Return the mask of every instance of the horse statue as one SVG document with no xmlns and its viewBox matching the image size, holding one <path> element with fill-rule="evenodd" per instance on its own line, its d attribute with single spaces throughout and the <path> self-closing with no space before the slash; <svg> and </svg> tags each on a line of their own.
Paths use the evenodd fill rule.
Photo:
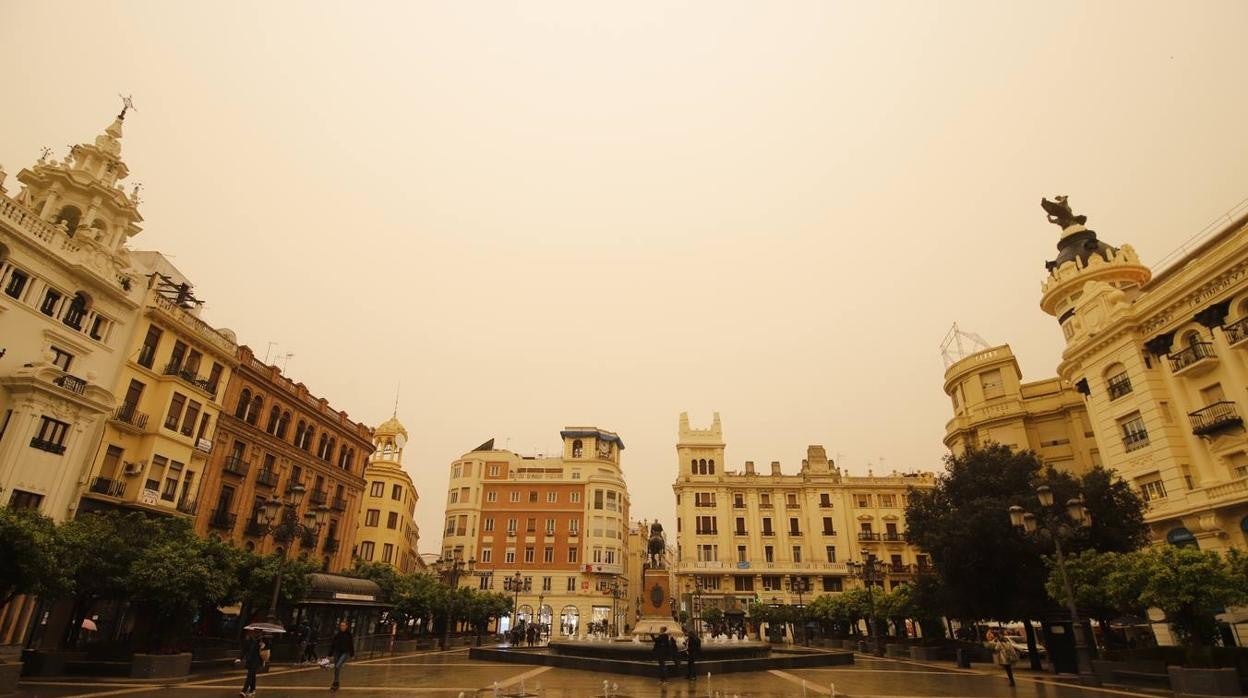
<svg viewBox="0 0 1248 698">
<path fill-rule="evenodd" d="M 1042 198 L 1041 206 L 1046 212 L 1048 221 L 1059 226 L 1064 230 L 1074 225 L 1085 225 L 1088 218 L 1084 215 L 1075 215 L 1067 200 L 1067 195 L 1055 196 L 1055 201 L 1050 201 L 1046 198 Z"/>
<path fill-rule="evenodd" d="M 648 554 L 648 567 L 656 569 L 660 569 L 664 568 L 664 561 L 666 550 L 666 542 L 661 523 L 656 521 L 650 525 L 650 535 L 647 548 Z"/>
</svg>

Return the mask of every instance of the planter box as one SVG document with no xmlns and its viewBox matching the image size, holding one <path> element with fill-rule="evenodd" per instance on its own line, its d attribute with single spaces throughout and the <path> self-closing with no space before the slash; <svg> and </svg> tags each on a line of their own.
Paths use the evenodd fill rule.
<svg viewBox="0 0 1248 698">
<path fill-rule="evenodd" d="M 17 684 L 22 671 L 22 662 L 13 662 L 11 663 L 0 663 L 0 695 L 7 695 L 17 692 Z"/>
<path fill-rule="evenodd" d="M 904 658 L 911 658 L 910 647 L 908 644 L 894 643 L 885 643 L 885 655 L 889 657 Z"/>
<path fill-rule="evenodd" d="M 859 648 L 859 640 L 855 639 L 846 639 L 841 641 L 841 648 L 848 650 L 857 651 Z"/>
<path fill-rule="evenodd" d="M 143 654 L 135 653 L 132 659 L 130 677 L 147 679 L 162 678 L 178 678 L 187 676 L 190 672 L 192 655 L 187 653 L 164 655 Z"/>
<path fill-rule="evenodd" d="M 921 646 L 917 645 L 909 647 L 909 655 L 911 659 L 923 661 L 933 661 L 946 659 L 952 654 L 948 648 L 939 646 Z"/>
<path fill-rule="evenodd" d="M 34 650 L 22 652 L 23 661 L 21 665 L 24 676 L 52 677 L 57 676 L 63 676 L 67 674 L 66 666 L 67 662 L 78 662 L 86 659 L 87 655 L 86 651 L 54 651 Z"/>
<path fill-rule="evenodd" d="M 1243 695 L 1240 689 L 1238 673 L 1234 668 L 1186 668 L 1175 666 L 1167 667 L 1170 678 L 1170 684 L 1176 698 L 1185 698 L 1189 696 L 1239 696 Z"/>
</svg>

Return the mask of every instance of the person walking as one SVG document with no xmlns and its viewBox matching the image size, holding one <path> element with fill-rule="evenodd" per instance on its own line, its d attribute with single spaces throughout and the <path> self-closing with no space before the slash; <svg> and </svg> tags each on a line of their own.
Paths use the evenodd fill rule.
<svg viewBox="0 0 1248 698">
<path fill-rule="evenodd" d="M 660 680 L 663 684 L 667 682 L 667 663 L 674 653 L 675 646 L 673 640 L 667 632 L 667 627 L 663 625 L 660 629 L 660 633 L 655 636 L 653 642 L 653 654 L 659 665 Z"/>
<path fill-rule="evenodd" d="M 259 631 L 247 631 L 239 658 L 235 663 L 241 663 L 246 670 L 245 680 L 239 694 L 240 698 L 254 695 L 256 687 L 257 672 L 263 665 L 262 651 L 268 648 Z"/>
<path fill-rule="evenodd" d="M 1016 649 L 998 632 L 994 630 L 990 630 L 987 635 L 987 647 L 993 651 L 993 658 L 995 663 L 1003 667 L 1011 687 L 1016 686 L 1013 671 L 1013 663 L 1019 659 L 1019 655 Z"/>
<path fill-rule="evenodd" d="M 699 658 L 701 647 L 701 641 L 700 637 L 696 631 L 691 631 L 687 634 L 686 641 L 687 680 L 696 680 L 697 674 L 695 667 L 695 662 Z"/>
<path fill-rule="evenodd" d="M 338 691 L 340 684 L 340 675 L 341 669 L 348 659 L 354 657 L 354 641 L 347 621 L 343 620 L 339 623 L 338 630 L 332 638 L 330 646 L 330 653 L 333 664 L 333 681 L 331 685 L 331 691 Z"/>
<path fill-rule="evenodd" d="M 300 657 L 300 663 L 316 663 L 318 659 L 315 647 L 315 635 L 310 625 L 306 621 L 302 621 L 298 627 L 301 648 Z"/>
</svg>

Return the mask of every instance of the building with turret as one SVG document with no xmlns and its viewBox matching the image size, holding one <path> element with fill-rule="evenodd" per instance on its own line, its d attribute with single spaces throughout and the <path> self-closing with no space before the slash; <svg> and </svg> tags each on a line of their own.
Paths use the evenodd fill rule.
<svg viewBox="0 0 1248 698">
<path fill-rule="evenodd" d="M 546 624 L 554 637 L 584 634 L 592 623 L 622 628 L 632 597 L 628 589 L 629 496 L 620 465 L 624 444 L 617 434 L 595 427 L 568 427 L 561 431 L 561 454 L 526 456 L 495 447 L 492 439 L 452 462 L 441 550 L 443 558 L 475 561 L 475 578 L 463 578 L 460 583 L 513 596 L 513 616 L 499 623 L 503 631 L 518 620 Z"/>
<path fill-rule="evenodd" d="M 418 550 L 419 532 L 414 516 L 419 496 L 412 479 L 403 467 L 402 458 L 408 435 L 407 431 L 395 416 L 373 429 L 374 450 L 364 471 L 365 488 L 360 501 L 353 547 L 353 558 L 367 562 L 381 562 L 392 566 L 404 573 L 416 572 L 422 567 Z"/>
<path fill-rule="evenodd" d="M 827 455 L 823 446 L 811 444 L 798 472 L 785 474 L 777 460 L 761 473 L 751 460 L 733 471 L 726 467 L 724 434 L 717 412 L 709 428 L 692 428 L 687 414 L 680 414 L 676 448 L 678 464 L 674 489 L 678 515 L 674 594 L 680 594 L 682 607 L 696 614 L 713 606 L 731 615 L 743 613 L 750 602 L 796 604 L 826 593 L 838 593 L 862 582 L 852 577 L 850 564 L 871 556 L 884 564 L 883 585 L 890 589 L 910 580 L 928 565 L 929 559 L 905 541 L 905 507 L 910 489 L 934 487 L 933 473 L 853 476 L 843 472 Z"/>
</svg>

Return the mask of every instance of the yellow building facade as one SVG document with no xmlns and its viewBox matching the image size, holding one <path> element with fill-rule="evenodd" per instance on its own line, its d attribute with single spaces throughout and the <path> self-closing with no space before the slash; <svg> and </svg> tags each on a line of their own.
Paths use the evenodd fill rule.
<svg viewBox="0 0 1248 698">
<path fill-rule="evenodd" d="M 968 447 L 994 442 L 1015 448 L 1032 450 L 1048 465 L 1079 474 L 1102 463 L 1082 395 L 1070 384 L 1057 377 L 1024 383 L 1018 363 L 1009 345 L 1001 345 L 974 353 L 951 364 L 945 372 L 944 391 L 951 399 L 954 416 L 946 425 L 945 445 L 955 454 L 961 454 Z"/>
<path fill-rule="evenodd" d="M 213 437 L 222 408 L 223 393 L 237 363 L 233 333 L 213 328 L 198 317 L 200 302 L 194 297 L 190 283 L 164 257 L 156 253 L 138 252 L 134 256 L 148 272 L 142 312 L 126 347 L 125 359 L 114 389 L 121 404 L 107 416 L 87 479 L 83 482 L 81 508 L 85 511 L 119 507 L 140 509 L 188 517 L 196 515 L 205 467 L 214 445 Z"/>
<path fill-rule="evenodd" d="M 621 467 L 622 439 L 610 431 L 588 426 L 561 430 L 562 452 L 557 455 L 525 456 L 494 447 L 493 439 L 452 462 L 441 550 L 443 558 L 475 559 L 475 578 L 462 578 L 460 584 L 509 594 L 515 607 L 513 617 L 499 623 L 504 630 L 517 619 L 549 625 L 552 637 L 585 635 L 591 624 L 610 623 L 614 631 L 623 627 L 637 589 L 629 589 L 629 496 Z M 510 582 L 517 572 L 522 580 L 517 591 Z"/>
<path fill-rule="evenodd" d="M 718 413 L 708 429 L 691 428 L 687 414 L 680 414 L 677 443 L 678 475 L 674 486 L 678 516 L 674 592 L 682 594 L 682 606 L 697 611 L 714 606 L 728 612 L 741 612 L 749 602 L 789 604 L 806 603 L 817 595 L 840 592 L 859 584 L 847 563 L 870 555 L 885 563 L 887 589 L 911 580 L 920 568 L 930 564 L 927 557 L 905 542 L 905 508 L 910 490 L 934 487 L 933 473 L 852 476 L 842 472 L 819 445 L 809 446 L 798 474 L 784 474 L 778 461 L 762 473 L 748 460 L 740 470 L 725 469 L 725 441 Z"/>
<path fill-rule="evenodd" d="M 394 416 L 374 429 L 374 450 L 364 471 L 365 489 L 359 505 L 353 556 L 358 560 L 389 564 L 404 573 L 413 573 L 423 569 L 418 553 L 419 530 L 414 518 L 419 495 L 411 477 L 403 468 L 402 457 L 409 433 Z"/>
</svg>

